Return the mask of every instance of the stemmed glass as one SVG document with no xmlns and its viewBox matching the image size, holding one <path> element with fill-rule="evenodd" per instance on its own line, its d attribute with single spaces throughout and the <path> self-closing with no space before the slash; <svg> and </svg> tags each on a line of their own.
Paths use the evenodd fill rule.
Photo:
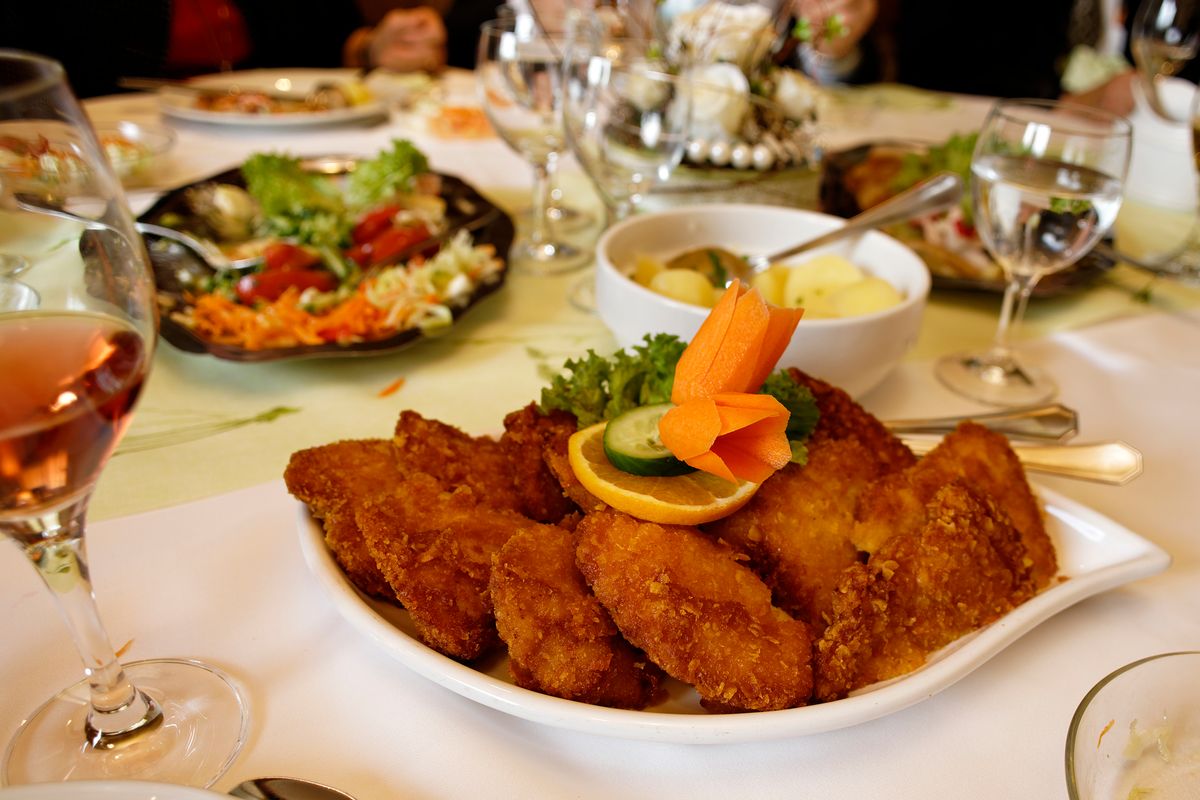
<svg viewBox="0 0 1200 800">
<path fill-rule="evenodd" d="M 532 17 L 519 15 L 486 23 L 481 29 L 477 67 L 478 85 L 483 108 L 494 128 L 505 142 L 532 165 L 534 173 L 533 205 L 528 233 L 513 245 L 512 258 L 515 267 L 531 274 L 550 275 L 575 269 L 583 265 L 588 255 L 574 245 L 554 238 L 546 211 L 550 206 L 553 173 L 565 147 L 560 112 L 561 97 L 560 44 L 540 29 Z"/>
<path fill-rule="evenodd" d="M 153 276 L 119 185 L 80 106 L 70 92 L 59 63 L 12 51 L 0 51 L 0 133 L 13 142 L 35 143 L 42 161 L 9 163 L 0 169 L 0 255 L 5 263 L 21 265 L 22 302 L 0 308 L 0 531 L 25 553 L 58 604 L 83 662 L 85 679 L 50 698 L 23 723 L 5 753 L 0 782 L 11 784 L 88 779 L 133 779 L 210 786 L 227 768 L 245 740 L 247 722 L 242 695 L 221 672 L 195 661 L 163 659 L 120 664 L 101 622 L 92 590 L 84 540 L 86 510 L 95 482 L 124 432 L 150 367 L 157 333 Z M 43 169 L 49 157 L 58 169 Z"/>
<path fill-rule="evenodd" d="M 1119 209 L 1131 151 L 1132 128 L 1126 119 L 1106 112 L 1052 101 L 1001 100 L 992 108 L 980 133 L 971 162 L 974 218 L 984 246 L 1003 269 L 1007 280 L 999 325 L 992 345 L 986 351 L 949 356 L 936 363 L 936 374 L 946 386 L 963 395 L 984 403 L 1004 406 L 1039 403 L 1056 394 L 1056 384 L 1046 373 L 1017 361 L 1011 341 L 1032 291 L 1041 277 L 1067 268 L 1089 251 L 1110 227 Z"/>
<path fill-rule="evenodd" d="M 1137 69 L 1139 80 L 1147 100 L 1156 113 L 1167 120 L 1173 116 L 1166 110 L 1159 96 L 1157 85 L 1160 79 L 1177 74 L 1197 53 L 1200 43 L 1200 2 L 1196 0 L 1142 0 L 1135 14 L 1131 28 L 1130 47 Z"/>
<path fill-rule="evenodd" d="M 608 225 L 625 218 L 635 210 L 653 186 L 666 180 L 685 154 L 691 122 L 693 84 L 670 71 L 653 57 L 654 47 L 650 40 L 611 38 L 585 24 L 571 39 L 563 59 L 564 92 L 563 121 L 568 145 L 605 204 Z M 594 305 L 590 279 L 572 288 L 571 301 L 587 311 Z"/>
</svg>

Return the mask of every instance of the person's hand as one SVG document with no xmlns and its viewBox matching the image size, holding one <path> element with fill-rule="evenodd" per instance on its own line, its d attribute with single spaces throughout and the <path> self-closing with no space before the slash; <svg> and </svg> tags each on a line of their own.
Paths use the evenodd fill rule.
<svg viewBox="0 0 1200 800">
<path fill-rule="evenodd" d="M 447 33 L 441 16 L 430 7 L 418 7 L 410 9 L 393 9 L 374 27 L 367 50 L 369 65 L 386 70 L 399 72 L 422 71 L 436 71 L 445 67 Z"/>
<path fill-rule="evenodd" d="M 844 57 L 851 52 L 873 24 L 878 12 L 878 0 L 793 0 L 793 12 L 799 18 L 807 20 L 814 34 L 814 46 L 821 54 L 835 59 Z M 831 37 L 824 35 L 829 25 L 829 19 L 838 17 L 838 34 Z"/>
</svg>

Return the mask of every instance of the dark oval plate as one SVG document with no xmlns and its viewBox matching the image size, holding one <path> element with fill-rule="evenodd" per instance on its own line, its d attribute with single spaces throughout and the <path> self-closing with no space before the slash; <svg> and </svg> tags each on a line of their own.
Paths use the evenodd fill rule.
<svg viewBox="0 0 1200 800">
<path fill-rule="evenodd" d="M 889 140 L 863 144 L 849 149 L 826 154 L 818 190 L 820 207 L 826 213 L 848 218 L 861 212 L 854 194 L 847 186 L 847 177 L 850 169 L 865 160 L 873 148 L 882 147 L 891 149 L 920 151 L 922 145 L 911 141 Z M 1092 251 L 1068 269 L 1047 275 L 1040 280 L 1032 292 L 1034 297 L 1051 297 L 1076 291 L 1090 284 L 1114 266 L 1115 261 Z M 939 272 L 936 265 L 922 255 L 930 269 L 931 281 L 933 289 L 1003 293 L 1007 284 L 1002 280 L 989 280 L 947 275 Z"/>
<path fill-rule="evenodd" d="M 187 306 L 186 292 L 199 277 L 213 274 L 215 270 L 202 257 L 175 243 L 151 234 L 144 234 L 155 274 L 161 313 L 160 332 L 164 339 L 180 350 L 240 362 L 263 362 L 288 359 L 377 355 L 407 347 L 427 337 L 419 328 L 403 329 L 385 338 L 346 344 L 330 343 L 279 348 L 251 349 L 207 341 L 171 318 L 171 312 Z M 506 264 L 489 282 L 478 285 L 471 294 L 450 307 L 455 320 L 504 283 L 507 271 L 507 254 L 515 236 L 512 219 L 464 181 L 454 176 L 442 175 L 442 196 L 446 202 L 447 224 L 452 230 L 470 224 L 474 243 L 494 245 L 496 256 Z M 192 187 L 212 182 L 246 185 L 238 167 L 175 189 L 164 195 L 138 218 L 141 222 L 156 223 L 167 213 L 191 215 L 183 195 Z M 348 159 L 336 157 L 327 160 L 317 159 L 310 162 L 315 170 L 333 173 L 352 162 Z"/>
</svg>

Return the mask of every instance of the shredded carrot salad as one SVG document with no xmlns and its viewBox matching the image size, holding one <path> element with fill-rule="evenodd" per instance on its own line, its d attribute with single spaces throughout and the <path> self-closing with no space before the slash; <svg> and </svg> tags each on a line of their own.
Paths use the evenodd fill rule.
<svg viewBox="0 0 1200 800">
<path fill-rule="evenodd" d="M 496 276 L 504 266 L 489 245 L 473 245 L 468 234 L 461 232 L 432 258 L 391 268 L 359 284 L 347 298 L 333 304 L 321 301 L 321 296 L 290 286 L 278 299 L 249 307 L 222 293 L 207 293 L 186 297 L 189 304 L 171 314 L 173 319 L 207 342 L 253 350 L 327 344 L 348 344 L 381 339 L 414 327 L 429 331 L 450 325 L 453 320 L 452 305 L 464 305 L 472 290 Z"/>
</svg>

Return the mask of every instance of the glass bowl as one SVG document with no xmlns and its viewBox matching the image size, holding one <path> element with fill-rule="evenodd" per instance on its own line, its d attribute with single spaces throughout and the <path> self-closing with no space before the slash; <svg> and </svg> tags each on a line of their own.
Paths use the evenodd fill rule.
<svg viewBox="0 0 1200 800">
<path fill-rule="evenodd" d="M 1069 797 L 1073 800 L 1200 798 L 1200 650 L 1153 655 L 1123 666 L 1100 681 L 1084 696 L 1071 721 L 1066 744 L 1066 777 Z"/>
</svg>

